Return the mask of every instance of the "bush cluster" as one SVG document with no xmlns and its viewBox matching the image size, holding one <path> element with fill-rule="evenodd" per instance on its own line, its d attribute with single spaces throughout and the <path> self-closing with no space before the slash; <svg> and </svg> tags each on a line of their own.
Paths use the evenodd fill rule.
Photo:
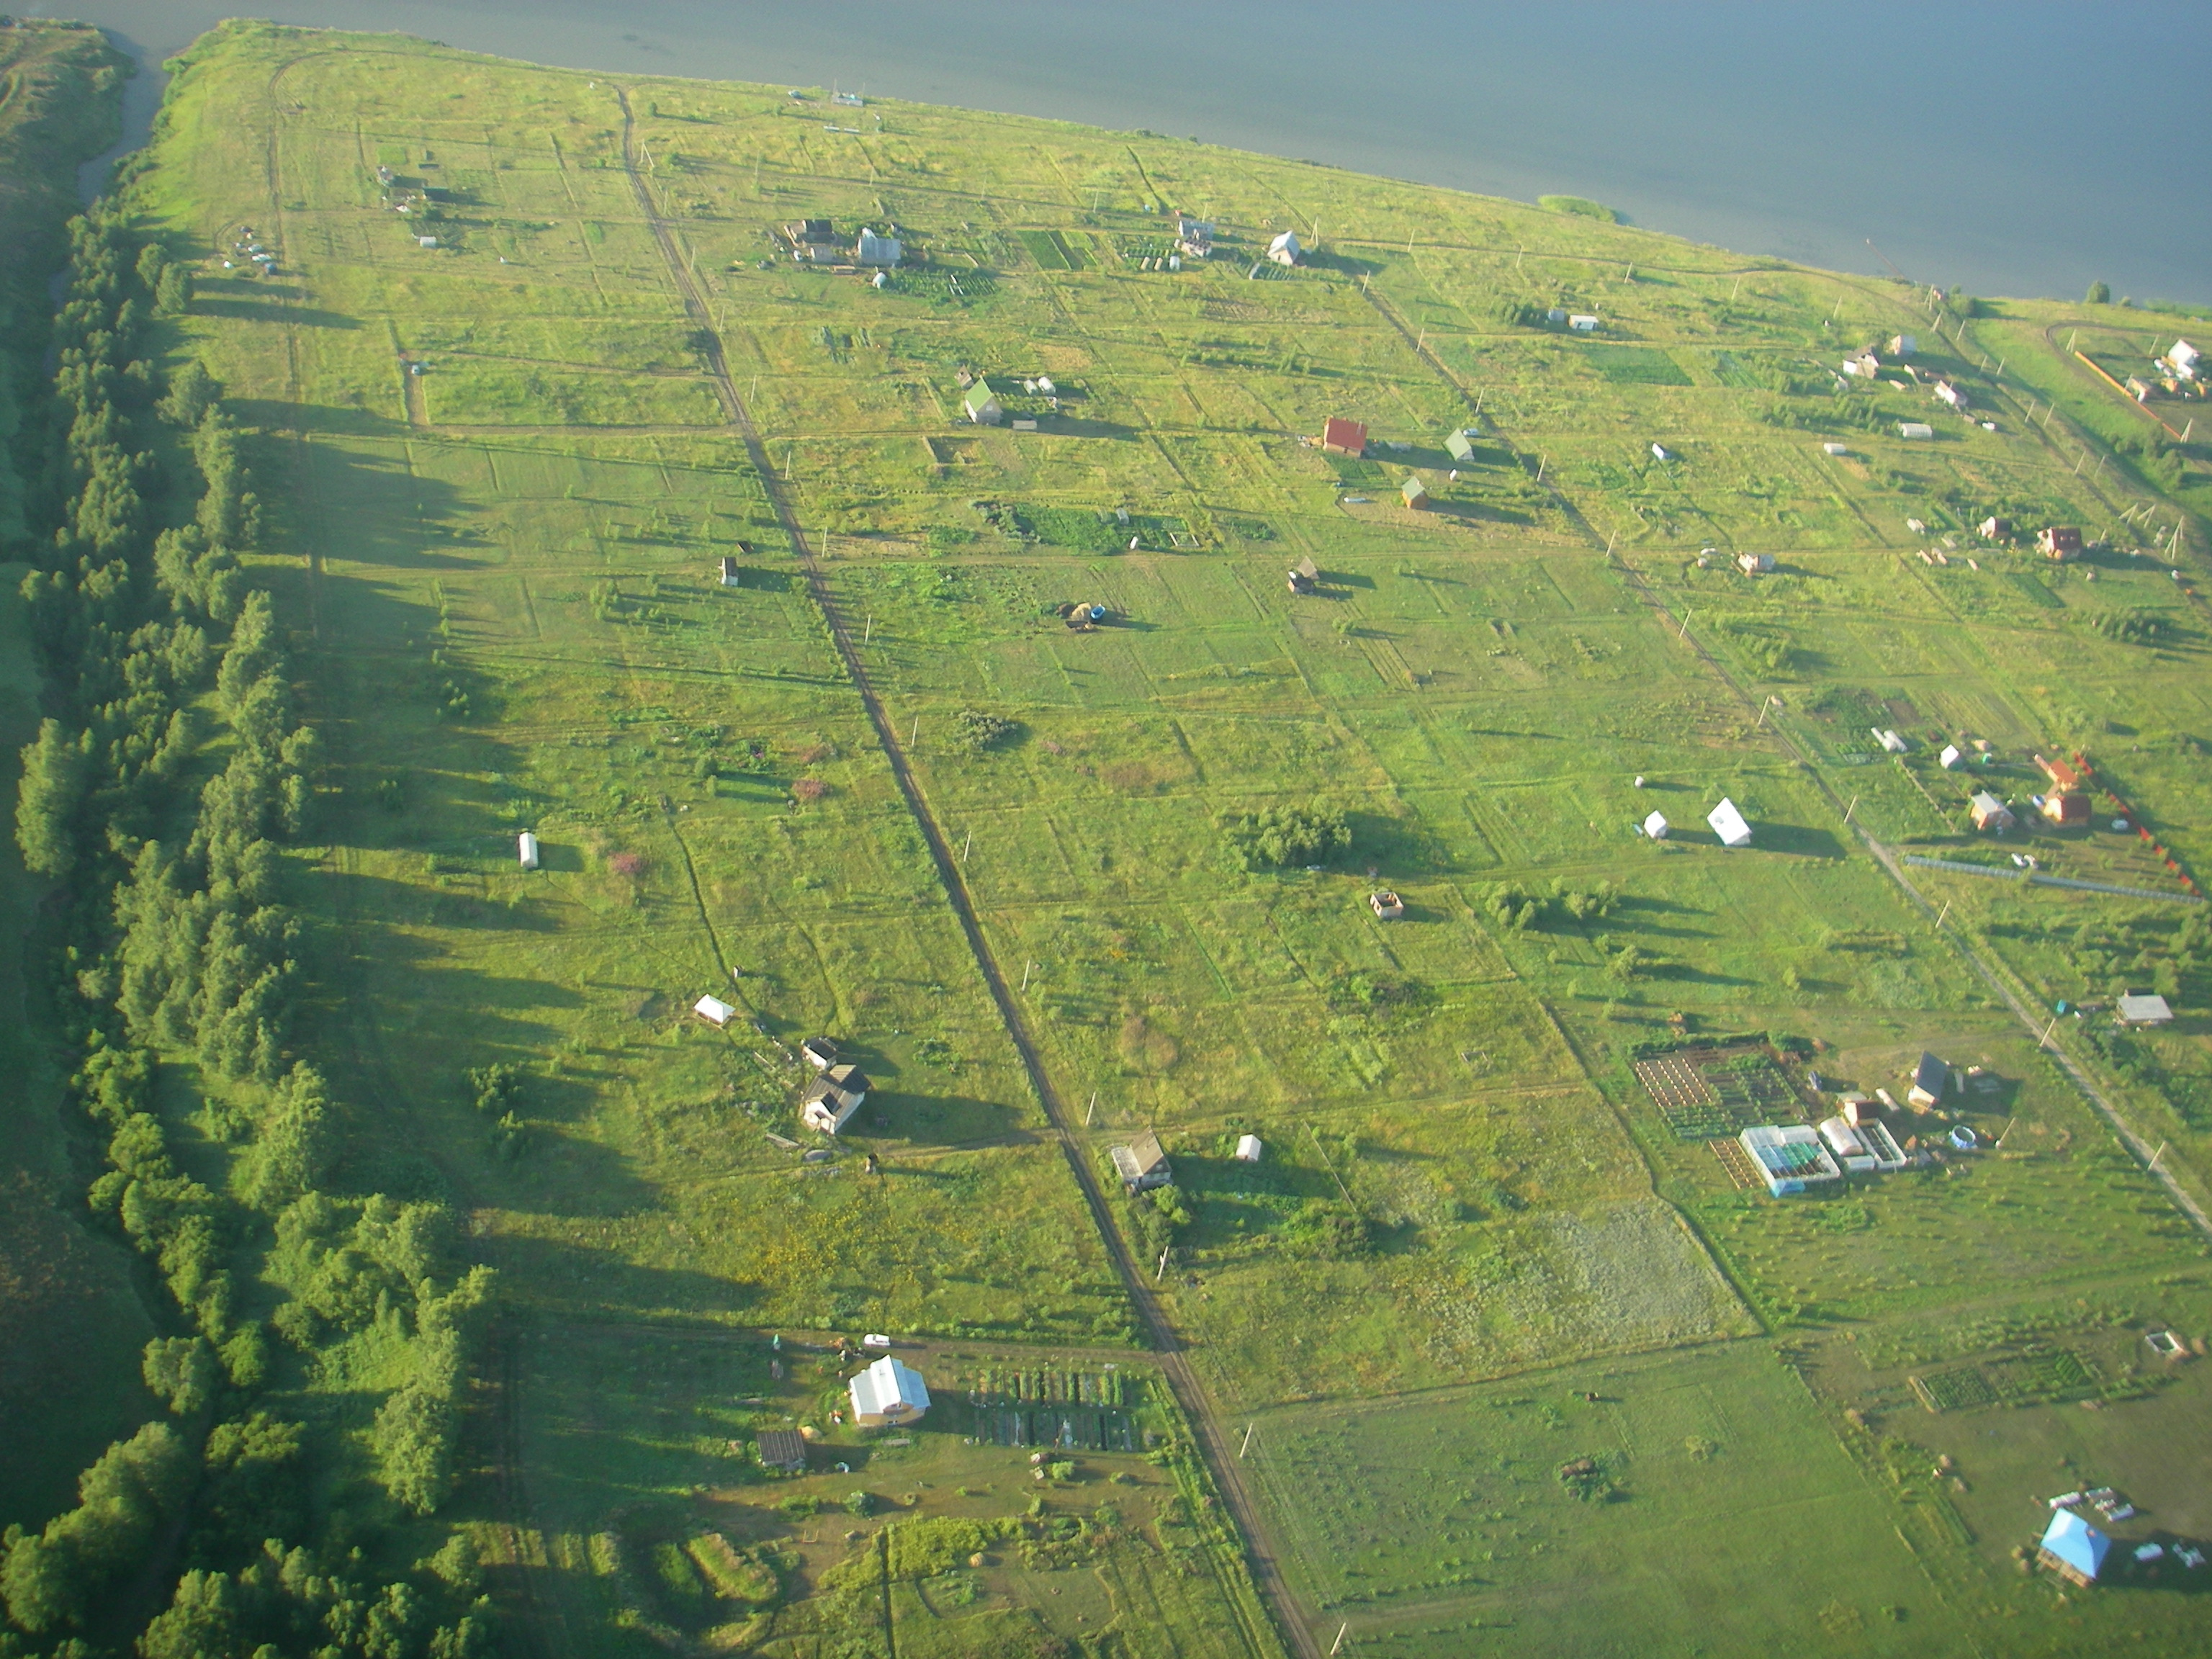
<svg viewBox="0 0 2212 1659">
<path fill-rule="evenodd" d="M 1267 808 L 1257 813 L 1241 814 L 1226 821 L 1224 826 L 1228 842 L 1249 870 L 1293 867 L 1322 863 L 1332 854 L 1349 849 L 1352 839 L 1342 810 L 1316 807 Z"/>
<path fill-rule="evenodd" d="M 971 750 L 981 752 L 1003 743 L 1019 732 L 1020 723 L 1006 717 L 971 708 L 963 708 L 956 713 L 953 720 L 961 742 Z"/>
<path fill-rule="evenodd" d="M 1517 883 L 1492 884 L 1483 897 L 1486 909 L 1495 921 L 1511 931 L 1526 931 L 1562 918 L 1577 924 L 1601 918 L 1609 914 L 1620 896 L 1613 884 L 1601 879 L 1589 890 L 1572 889 L 1563 880 L 1555 880 L 1549 894 L 1538 894 Z"/>
</svg>

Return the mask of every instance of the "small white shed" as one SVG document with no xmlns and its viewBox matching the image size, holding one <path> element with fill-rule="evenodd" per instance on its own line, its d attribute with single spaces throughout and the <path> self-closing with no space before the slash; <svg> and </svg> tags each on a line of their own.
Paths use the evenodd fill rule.
<svg viewBox="0 0 2212 1659">
<path fill-rule="evenodd" d="M 1302 252 L 1301 245 L 1294 232 L 1286 230 L 1274 237 L 1270 242 L 1267 254 L 1267 259 L 1284 266 L 1294 266 L 1298 263 Z"/>
<path fill-rule="evenodd" d="M 1910 745 L 1895 729 L 1869 728 L 1871 734 L 1875 736 L 1884 752 L 1893 754 L 1906 753 Z"/>
<path fill-rule="evenodd" d="M 1598 316 L 1589 314 L 1572 314 L 1568 319 L 1568 326 L 1574 331 L 1586 333 L 1596 331 L 1601 323 Z"/>
<path fill-rule="evenodd" d="M 1262 1159 L 1263 1144 L 1258 1137 L 1247 1133 L 1240 1136 L 1234 1156 L 1237 1160 L 1256 1164 Z"/>
<path fill-rule="evenodd" d="M 1944 769 L 1953 769 L 1963 757 L 1963 752 L 1954 744 L 1945 746 L 1939 755 L 1939 763 Z"/>
<path fill-rule="evenodd" d="M 1731 799 L 1725 798 L 1708 816 L 1708 823 L 1725 848 L 1740 848 L 1750 845 L 1753 836 L 1752 828 Z"/>
<path fill-rule="evenodd" d="M 1934 428 L 1927 423 L 1916 422 L 1899 422 L 1899 430 L 1901 438 L 1908 440 L 1927 440 L 1934 437 Z"/>
<path fill-rule="evenodd" d="M 423 235 L 418 237 L 418 247 L 425 249 L 434 249 L 440 246 L 440 239 L 434 235 Z"/>
<path fill-rule="evenodd" d="M 520 867 L 526 872 L 538 870 L 540 864 L 540 843 L 533 833 L 526 831 L 518 836 L 518 856 Z"/>
<path fill-rule="evenodd" d="M 1650 452 L 1655 459 L 1663 462 L 1670 459 L 1669 453 L 1660 444 L 1655 441 L 1650 445 Z"/>
<path fill-rule="evenodd" d="M 1647 837 L 1655 841 L 1666 839 L 1670 827 L 1668 822 L 1660 811 L 1653 811 L 1643 822 L 1641 826 L 1643 832 Z"/>
<path fill-rule="evenodd" d="M 1848 446 L 1840 442 L 1823 442 L 1821 448 L 1824 453 L 1831 457 L 1843 457 L 1849 454 Z"/>
<path fill-rule="evenodd" d="M 717 1028 L 726 1027 L 736 1016 L 736 1010 L 731 1006 L 711 995 L 703 995 L 695 1003 L 693 1011 L 697 1017 Z"/>
</svg>

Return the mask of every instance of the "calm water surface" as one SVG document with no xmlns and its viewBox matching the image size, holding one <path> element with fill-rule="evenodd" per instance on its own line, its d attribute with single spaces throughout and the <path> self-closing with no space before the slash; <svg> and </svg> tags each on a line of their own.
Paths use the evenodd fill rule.
<svg viewBox="0 0 2212 1659">
<path fill-rule="evenodd" d="M 472 49 L 574 67 L 852 88 L 890 96 L 1162 131 L 1526 200 L 1547 191 L 1592 195 L 1653 229 L 1839 268 L 1884 270 L 1869 241 L 1909 276 L 1988 293 L 2074 295 L 2100 277 L 2118 294 L 2212 304 L 2212 131 L 2203 98 L 2212 71 L 2212 4 L 2158 0 L 2105 4 L 1872 0 L 1842 6 L 1703 0 L 1698 3 L 1348 3 L 1346 0 L 45 0 L 40 9 L 97 21 L 152 64 L 225 15 L 251 11 L 301 24 L 406 31 Z M 158 76 L 135 88 L 135 107 L 150 107 Z"/>
</svg>

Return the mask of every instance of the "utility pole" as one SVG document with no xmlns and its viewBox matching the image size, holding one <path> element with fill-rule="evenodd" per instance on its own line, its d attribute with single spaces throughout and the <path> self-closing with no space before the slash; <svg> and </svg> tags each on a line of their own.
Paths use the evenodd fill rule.
<svg viewBox="0 0 2212 1659">
<path fill-rule="evenodd" d="M 1161 1281 L 1172 1247 L 1171 1245 L 1163 1249 L 1156 1271 L 1155 1280 L 1156 1285 Z"/>
<path fill-rule="evenodd" d="M 960 860 L 963 866 L 967 861 L 969 850 L 972 846 L 973 831 L 971 827 L 966 833 Z"/>
<path fill-rule="evenodd" d="M 1678 636 L 1681 640 L 1686 640 L 1686 633 L 1690 620 L 1694 612 L 1691 611 L 1686 612 Z"/>
<path fill-rule="evenodd" d="M 1033 963 L 1025 961 L 1024 967 L 1024 974 L 1021 989 L 1025 993 L 1030 978 L 1031 971 L 1034 966 Z"/>
<path fill-rule="evenodd" d="M 871 612 L 866 618 L 866 628 L 864 631 L 864 647 L 872 641 L 872 616 Z"/>
<path fill-rule="evenodd" d="M 2162 1140 L 2160 1147 L 2148 1166 L 2148 1172 L 2155 1174 L 2170 1143 Z"/>
<path fill-rule="evenodd" d="M 1329 1651 L 1329 1659 L 1334 1659 L 1343 1646 L 1348 1629 L 1348 1622 L 1341 1626 L 1339 1635 Z"/>
<path fill-rule="evenodd" d="M 1860 796 L 1855 794 L 1846 810 L 1844 819 L 1847 824 L 1851 822 L 1856 802 Z"/>
<path fill-rule="evenodd" d="M 1095 1120 L 1095 1115 L 1097 1096 L 1097 1091 L 1092 1091 L 1086 1111 L 1085 1127 L 1091 1127 Z"/>
<path fill-rule="evenodd" d="M 1249 1424 L 1238 1455 L 1239 1461 L 1243 1461 L 1248 1449 L 1257 1423 Z"/>
<path fill-rule="evenodd" d="M 1941 909 L 1936 924 L 1936 929 L 1940 932 L 1942 927 L 1944 921 L 1948 915 L 1950 901 L 1947 899 Z"/>
</svg>

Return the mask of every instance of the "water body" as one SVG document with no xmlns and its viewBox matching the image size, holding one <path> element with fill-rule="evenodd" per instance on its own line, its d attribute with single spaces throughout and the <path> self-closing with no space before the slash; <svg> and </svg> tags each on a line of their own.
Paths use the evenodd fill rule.
<svg viewBox="0 0 2212 1659">
<path fill-rule="evenodd" d="M 2212 130 L 2203 118 L 2202 90 L 2212 71 L 2212 8 L 2197 0 L 2134 0 L 2104 6 L 2033 0 L 1863 0 L 1847 7 L 1788 3 L 1443 3 L 1425 0 L 1386 8 L 1319 0 L 46 0 L 45 9 L 88 18 L 152 65 L 224 16 L 251 9 L 298 24 L 399 30 L 490 53 L 589 69 L 859 88 L 877 94 L 1164 132 L 1524 200 L 1549 191 L 1593 196 L 1657 231 L 1837 268 L 1904 273 L 1980 293 L 2074 296 L 2100 278 L 2118 294 L 2212 305 Z M 150 109 L 159 76 L 134 87 L 133 112 Z"/>
</svg>

